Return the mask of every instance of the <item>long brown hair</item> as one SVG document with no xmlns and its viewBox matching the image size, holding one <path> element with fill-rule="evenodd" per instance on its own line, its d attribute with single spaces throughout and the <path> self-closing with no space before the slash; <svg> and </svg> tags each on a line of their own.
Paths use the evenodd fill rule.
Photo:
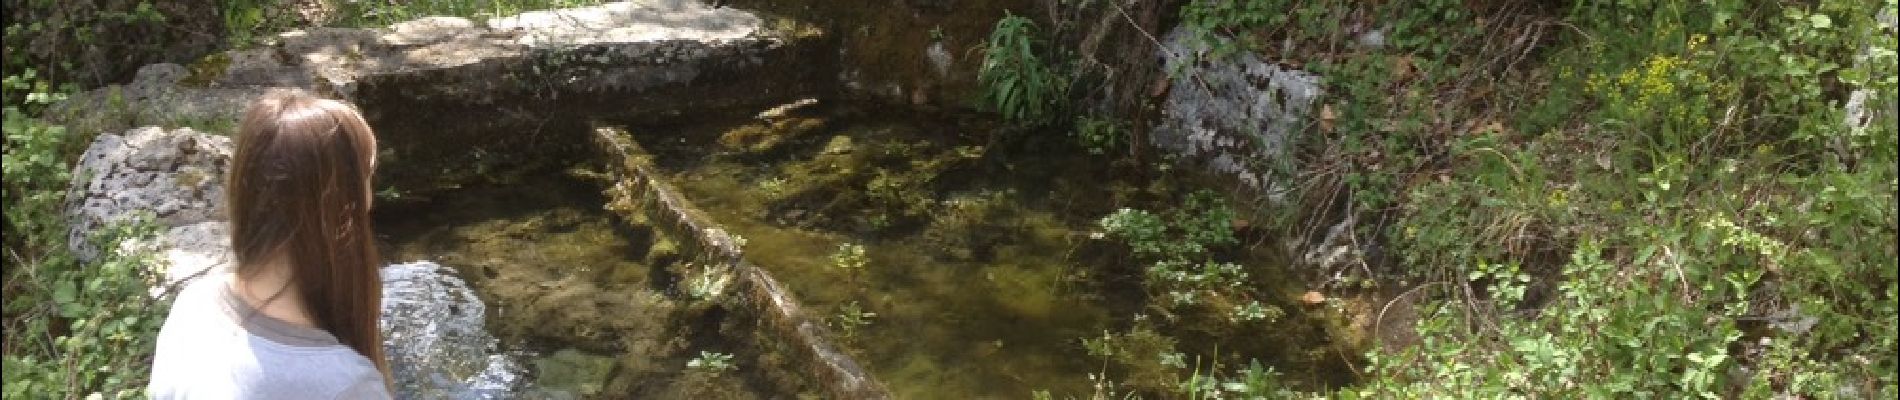
<svg viewBox="0 0 1900 400">
<path fill-rule="evenodd" d="M 302 91 L 272 91 L 251 104 L 242 119 L 226 184 L 231 240 L 240 276 L 255 276 L 265 263 L 281 255 L 291 269 L 290 278 L 315 324 L 372 361 L 387 376 L 389 372 L 379 329 L 381 297 L 380 260 L 374 244 L 370 218 L 371 180 L 376 149 L 374 133 L 354 107 L 342 102 L 319 98 Z"/>
</svg>

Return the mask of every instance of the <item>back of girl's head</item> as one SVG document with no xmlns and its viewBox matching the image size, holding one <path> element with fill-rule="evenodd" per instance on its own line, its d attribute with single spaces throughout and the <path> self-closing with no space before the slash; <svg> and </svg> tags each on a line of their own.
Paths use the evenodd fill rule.
<svg viewBox="0 0 1900 400">
<path fill-rule="evenodd" d="M 228 170 L 226 190 L 232 245 L 241 277 L 254 274 L 269 263 L 285 263 L 291 270 L 291 279 L 315 323 L 386 370 L 378 328 L 381 296 L 379 265 L 370 224 L 371 183 L 376 143 L 373 132 L 355 108 L 343 102 L 319 98 L 302 91 L 283 90 L 270 93 L 253 102 L 242 117 L 236 140 L 236 151 Z"/>
</svg>

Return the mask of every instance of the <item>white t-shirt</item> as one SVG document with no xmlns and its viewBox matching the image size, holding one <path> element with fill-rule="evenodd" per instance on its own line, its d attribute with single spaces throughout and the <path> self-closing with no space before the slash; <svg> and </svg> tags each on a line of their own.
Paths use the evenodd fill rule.
<svg viewBox="0 0 1900 400">
<path fill-rule="evenodd" d="M 158 337 L 148 392 L 152 399 L 391 399 L 382 376 L 371 361 L 323 330 L 298 326 L 262 314 L 238 297 L 228 284 L 233 279 L 230 273 L 214 273 L 189 284 L 177 297 Z"/>
</svg>

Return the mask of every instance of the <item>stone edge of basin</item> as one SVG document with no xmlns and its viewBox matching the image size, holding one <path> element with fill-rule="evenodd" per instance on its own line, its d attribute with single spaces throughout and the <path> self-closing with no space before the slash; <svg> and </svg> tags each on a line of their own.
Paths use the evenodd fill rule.
<svg viewBox="0 0 1900 400">
<path fill-rule="evenodd" d="M 887 388 L 856 361 L 833 344 L 829 330 L 809 316 L 794 296 L 766 271 L 745 259 L 738 240 L 721 228 L 675 189 L 659 178 L 659 173 L 650 163 L 651 156 L 624 129 L 595 123 L 593 134 L 616 179 L 606 184 L 609 195 L 609 210 L 629 219 L 640 207 L 630 204 L 643 196 L 637 192 L 644 190 L 656 205 L 665 209 L 665 214 L 648 213 L 647 217 L 670 235 L 692 241 L 682 244 L 713 256 L 714 260 L 734 268 L 740 280 L 738 286 L 749 303 L 766 307 L 762 314 L 766 326 L 795 341 L 796 356 L 818 366 L 817 375 L 805 377 L 822 387 L 830 398 L 859 399 L 891 399 Z"/>
<path fill-rule="evenodd" d="M 357 103 L 386 145 L 381 149 L 388 167 L 377 180 L 415 199 L 494 177 L 473 166 L 530 167 L 531 160 L 490 156 L 523 149 L 546 152 L 575 151 L 560 144 L 586 142 L 584 126 L 565 122 L 604 114 L 630 118 L 671 118 L 702 110 L 741 108 L 828 93 L 836 84 L 819 78 L 826 66 L 807 61 L 823 51 L 824 35 L 782 29 L 776 19 L 735 8 L 714 8 L 693 0 L 638 0 L 585 7 L 538 11 L 480 21 L 451 17 L 427 17 L 378 28 L 312 28 L 273 35 L 260 44 L 210 55 L 189 66 L 165 63 L 142 66 L 133 82 L 78 93 L 49 109 L 42 118 L 76 132 L 120 132 L 142 126 L 192 126 L 209 133 L 229 135 L 247 104 L 273 88 L 299 88 Z"/>
</svg>

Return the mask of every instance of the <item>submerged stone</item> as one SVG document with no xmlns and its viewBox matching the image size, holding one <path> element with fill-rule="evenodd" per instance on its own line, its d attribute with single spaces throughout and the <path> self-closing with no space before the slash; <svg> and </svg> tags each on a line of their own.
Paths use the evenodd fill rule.
<svg viewBox="0 0 1900 400">
<path fill-rule="evenodd" d="M 820 154 L 831 155 L 849 154 L 856 149 L 856 147 L 851 137 L 843 135 L 833 135 L 826 143 Z"/>
</svg>

